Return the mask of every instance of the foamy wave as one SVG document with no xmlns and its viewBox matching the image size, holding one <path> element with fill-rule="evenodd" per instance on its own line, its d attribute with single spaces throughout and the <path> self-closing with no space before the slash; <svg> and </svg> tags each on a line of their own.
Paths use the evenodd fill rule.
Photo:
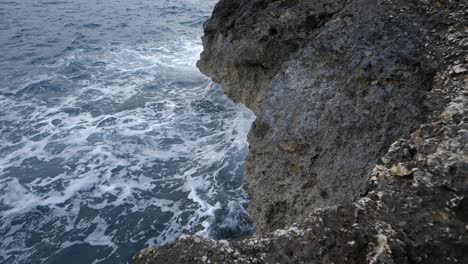
<svg viewBox="0 0 468 264">
<path fill-rule="evenodd" d="M 246 198 L 241 186 L 243 170 L 242 163 L 247 151 L 246 135 L 253 119 L 251 111 L 229 101 L 216 86 L 198 72 L 194 65 L 201 50 L 200 43 L 189 39 L 179 39 L 156 48 L 145 46 L 134 47 L 112 46 L 103 52 L 95 53 L 79 50 L 50 66 L 50 73 L 33 77 L 12 93 L 0 96 L 0 102 L 5 112 L 0 115 L 0 234 L 0 261 L 14 258 L 19 262 L 34 256 L 38 259 L 46 242 L 48 251 L 56 252 L 42 260 L 59 255 L 71 248 L 86 245 L 109 248 L 99 258 L 111 260 L 131 247 L 166 243 L 187 232 L 209 236 L 213 231 L 212 225 L 232 203 L 243 204 Z"/>
</svg>

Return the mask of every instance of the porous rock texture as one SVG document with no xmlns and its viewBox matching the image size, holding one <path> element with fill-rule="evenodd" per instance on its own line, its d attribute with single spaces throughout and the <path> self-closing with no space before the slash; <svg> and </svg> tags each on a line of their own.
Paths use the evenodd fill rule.
<svg viewBox="0 0 468 264">
<path fill-rule="evenodd" d="M 217 241 L 187 236 L 170 245 L 145 249 L 134 258 L 135 263 L 468 263 L 468 84 L 468 2 L 459 0 L 221 0 L 205 25 L 204 51 L 198 64 L 200 70 L 222 84 L 222 89 L 234 100 L 244 103 L 258 115 L 249 135 L 250 150 L 247 162 L 246 188 L 252 200 L 248 210 L 258 230 L 256 236 L 228 241 Z"/>
<path fill-rule="evenodd" d="M 258 112 L 260 103 L 269 87 L 272 78 L 277 73 L 289 56 L 306 43 L 306 39 L 310 33 L 324 24 L 343 8 L 346 1 L 340 0 L 327 0 L 305 1 L 301 0 L 279 1 L 221 0 L 216 6 L 210 19 L 205 23 L 203 41 L 204 50 L 197 64 L 201 71 L 209 76 L 216 82 L 220 83 L 225 93 L 233 100 L 244 104 L 255 112 Z"/>
</svg>

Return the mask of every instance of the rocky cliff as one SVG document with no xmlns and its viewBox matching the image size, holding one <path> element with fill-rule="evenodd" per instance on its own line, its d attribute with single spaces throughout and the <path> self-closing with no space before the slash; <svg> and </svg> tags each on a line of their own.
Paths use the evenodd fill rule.
<svg viewBox="0 0 468 264">
<path fill-rule="evenodd" d="M 236 101 L 244 103 L 258 115 L 249 135 L 250 151 L 246 164 L 246 188 L 252 199 L 248 210 L 257 228 L 257 236 L 229 241 L 213 241 L 195 237 L 184 237 L 174 244 L 145 250 L 135 257 L 134 263 L 432 263 L 468 263 L 468 231 L 468 128 L 468 4 L 464 0 L 220 0 L 205 26 L 204 50 L 198 63 L 199 69 L 221 85 L 226 94 Z"/>
</svg>

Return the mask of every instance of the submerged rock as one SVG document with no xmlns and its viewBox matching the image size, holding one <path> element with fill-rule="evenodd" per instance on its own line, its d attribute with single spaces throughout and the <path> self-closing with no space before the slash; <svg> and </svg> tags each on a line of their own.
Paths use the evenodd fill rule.
<svg viewBox="0 0 468 264">
<path fill-rule="evenodd" d="M 467 203 L 468 185 L 468 90 L 467 53 L 463 40 L 468 38 L 466 27 L 468 16 L 466 1 L 346 0 L 295 1 L 285 0 L 225 0 L 218 3 L 211 18 L 205 23 L 204 50 L 198 65 L 202 71 L 221 84 L 226 94 L 253 109 L 258 115 L 249 136 L 250 150 L 247 162 L 246 187 L 252 199 L 249 210 L 258 232 L 257 236 L 220 242 L 203 239 L 194 244 L 196 238 L 184 239 L 163 247 L 146 249 L 134 258 L 135 263 L 468 263 L 468 231 Z"/>
</svg>

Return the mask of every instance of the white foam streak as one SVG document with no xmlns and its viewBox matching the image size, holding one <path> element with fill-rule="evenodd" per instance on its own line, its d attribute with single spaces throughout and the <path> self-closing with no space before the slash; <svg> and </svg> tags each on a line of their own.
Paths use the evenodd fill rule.
<svg viewBox="0 0 468 264">
<path fill-rule="evenodd" d="M 6 111 L 0 118 L 0 162 L 0 233 L 5 237 L 0 242 L 0 257 L 7 259 L 14 250 L 21 250 L 24 258 L 36 251 L 26 248 L 25 237 L 29 238 L 33 232 L 41 232 L 42 237 L 62 250 L 82 243 L 111 247 L 114 254 L 123 239 L 115 225 L 123 216 L 127 219 L 140 218 L 135 226 L 128 227 L 125 242 L 146 240 L 150 245 L 170 242 L 185 231 L 208 236 L 215 213 L 224 206 L 217 197 L 221 182 L 220 175 L 246 147 L 246 136 L 254 116 L 250 111 L 227 100 L 194 66 L 201 48 L 199 41 L 181 39 L 160 48 L 144 47 L 124 47 L 90 55 L 80 50 L 51 66 L 51 73 L 31 78 L 17 92 L 16 96 L 0 96 L 0 102 Z M 27 91 L 42 82 L 51 83 L 78 78 L 82 72 L 62 73 L 62 69 L 66 69 L 75 63 L 93 69 L 93 74 L 88 81 L 73 81 L 74 89 L 62 94 L 38 99 L 35 90 Z M 70 240 L 61 236 L 78 229 L 87 235 Z M 233 198 L 242 202 L 245 197 L 241 188 L 232 190 Z M 51 225 L 56 227 L 56 233 L 44 231 Z M 23 221 L 30 214 L 31 222 Z M 100 66 L 89 66 L 98 61 Z M 38 100 L 33 106 L 30 100 Z"/>
</svg>

